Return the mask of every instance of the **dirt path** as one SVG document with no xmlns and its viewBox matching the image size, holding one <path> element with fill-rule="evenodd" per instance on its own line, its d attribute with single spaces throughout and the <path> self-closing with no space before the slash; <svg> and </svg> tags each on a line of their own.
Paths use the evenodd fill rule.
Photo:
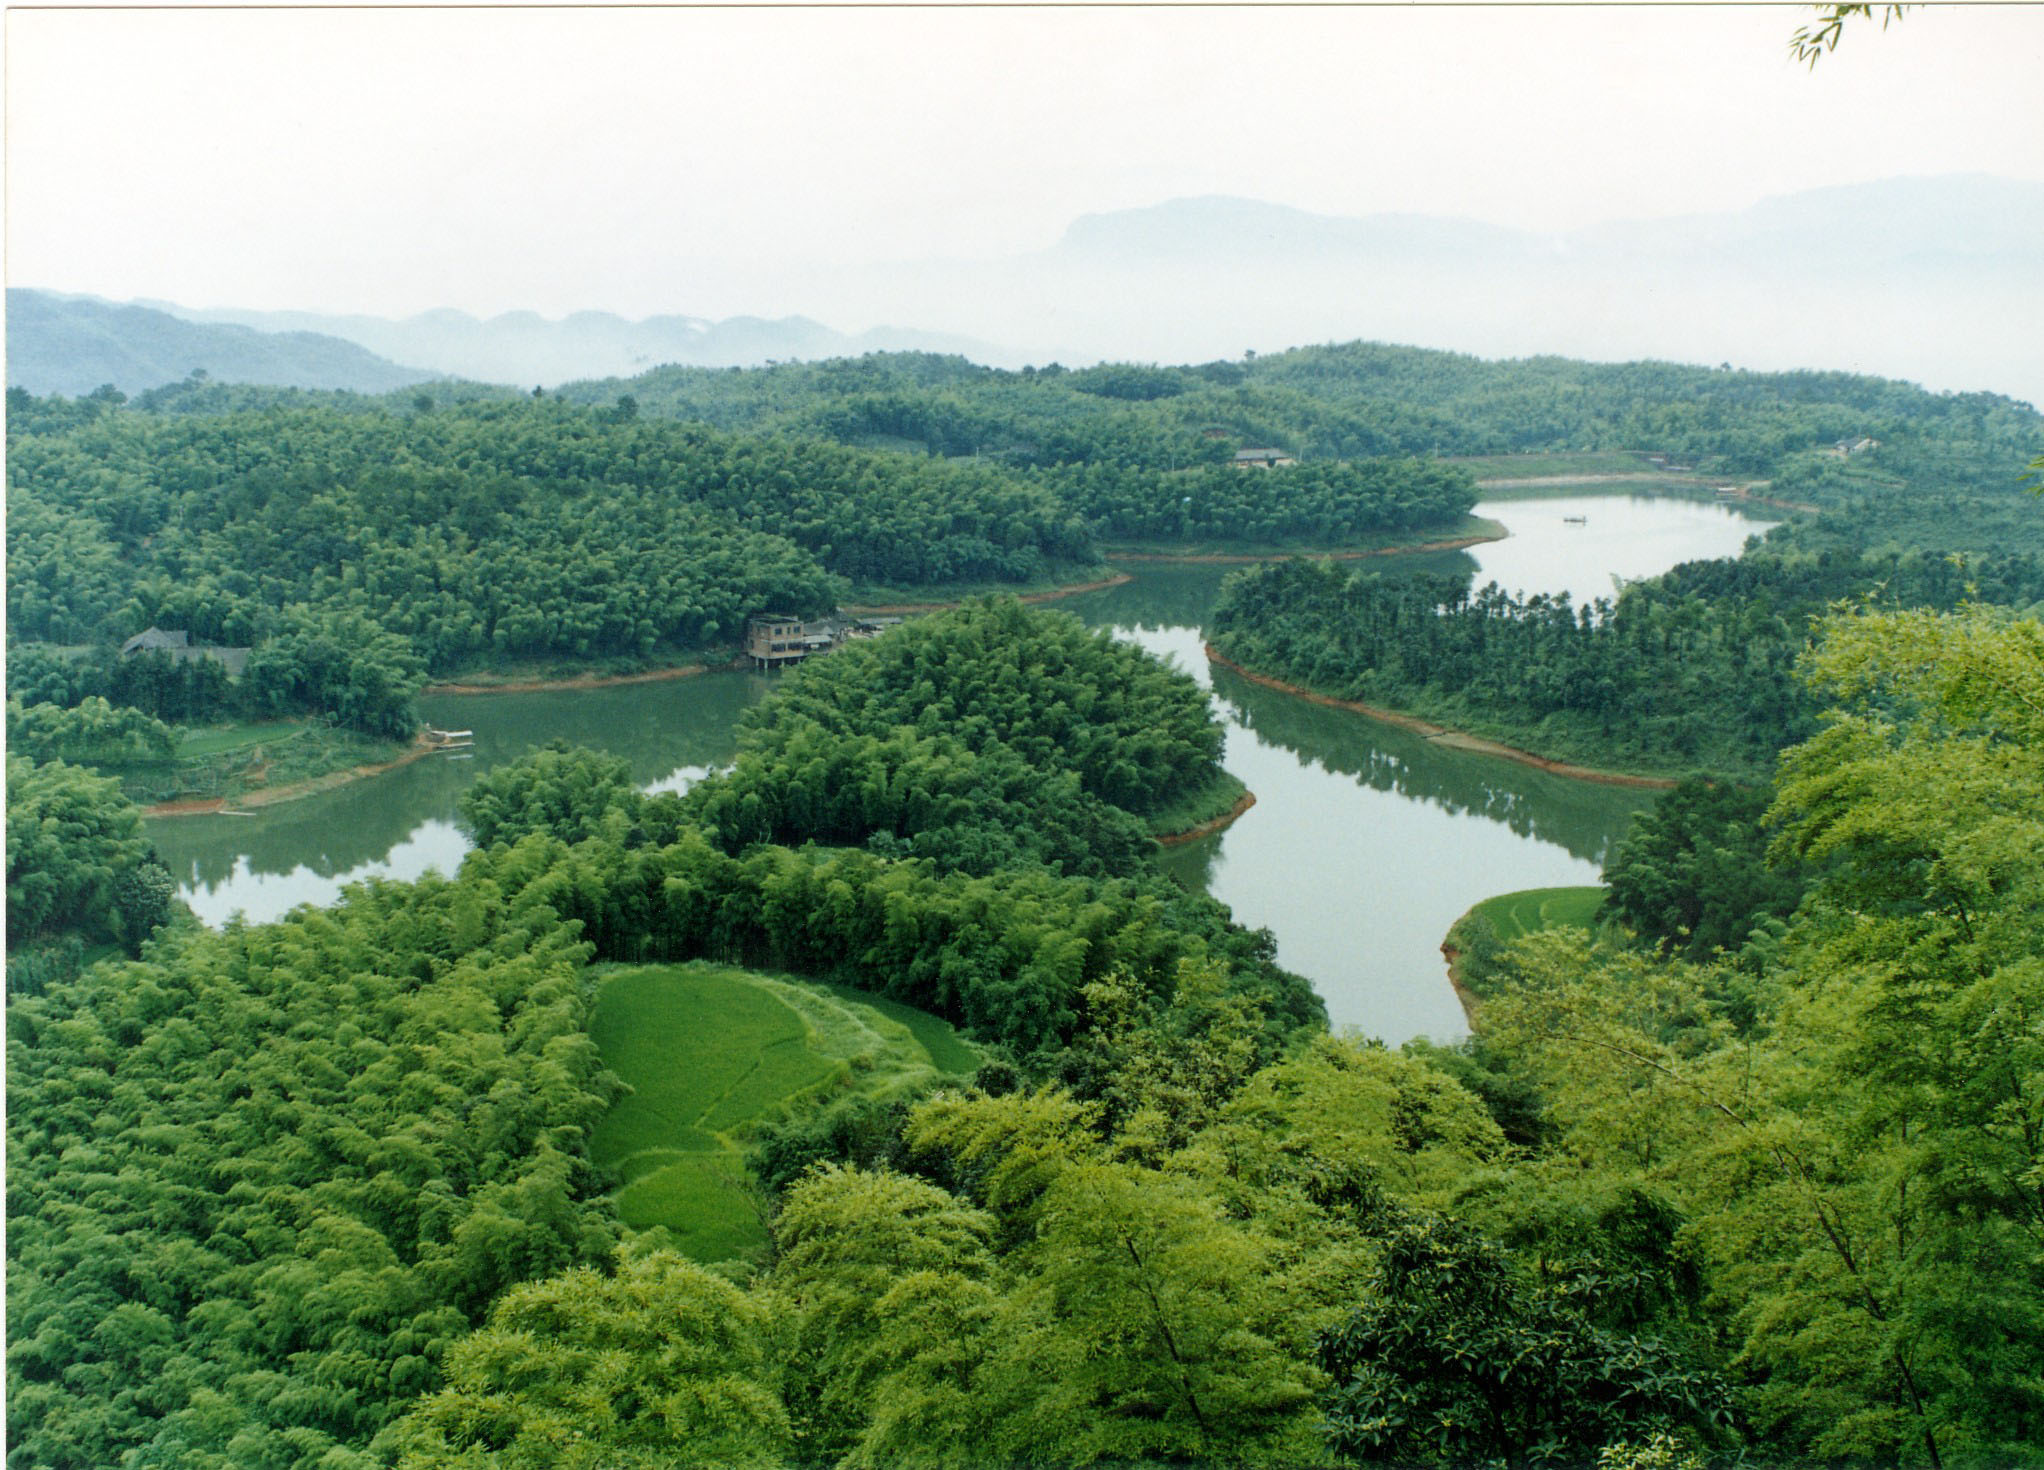
<svg viewBox="0 0 2044 1470">
<path fill-rule="evenodd" d="M 1257 803 L 1255 793 L 1245 791 L 1229 811 L 1183 832 L 1158 836 L 1153 839 L 1162 846 L 1175 846 L 1191 842 L 1225 829 Z"/>
<path fill-rule="evenodd" d="M 1356 701 L 1340 700 L 1249 670 L 1222 655 L 1209 644 L 1204 647 L 1209 660 L 1231 670 L 1254 683 L 1320 704 L 1359 713 L 1381 722 L 1417 733 L 1443 746 L 1514 761 L 1569 778 L 1641 789 L 1673 789 L 1675 780 L 1599 770 L 1552 760 L 1502 743 L 1427 722 L 1413 716 Z"/>
<path fill-rule="evenodd" d="M 581 675 L 549 680 L 476 684 L 437 684 L 425 686 L 420 693 L 428 695 L 475 695 L 566 691 L 610 687 L 671 680 L 695 676 L 709 671 L 709 665 L 692 664 L 687 666 L 626 675 Z"/>
<path fill-rule="evenodd" d="M 301 798 L 394 770 L 441 751 L 440 745 L 422 733 L 410 749 L 396 759 L 386 762 L 360 765 L 277 787 L 264 787 L 230 798 L 192 799 L 159 803 L 143 809 L 142 815 L 148 818 L 173 817 L 243 812 Z"/>
</svg>

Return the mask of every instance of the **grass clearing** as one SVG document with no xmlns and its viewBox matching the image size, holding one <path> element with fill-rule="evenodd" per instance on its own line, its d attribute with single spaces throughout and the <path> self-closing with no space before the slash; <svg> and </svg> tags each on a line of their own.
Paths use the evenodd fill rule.
<svg viewBox="0 0 2044 1470">
<path fill-rule="evenodd" d="M 259 745 L 274 746 L 306 735 L 308 726 L 302 723 L 282 721 L 229 724 L 190 730 L 180 738 L 176 752 L 177 759 L 194 759 L 247 749 Z"/>
<path fill-rule="evenodd" d="M 704 1262 L 757 1256 L 767 1239 L 744 1165 L 743 1148 L 754 1126 L 848 1091 L 880 1096 L 977 1069 L 981 1054 L 936 1016 L 846 987 L 819 985 L 727 967 L 694 964 L 615 967 L 605 971 L 589 1031 L 608 1067 L 632 1087 L 596 1126 L 591 1155 L 624 1182 L 615 1196 L 621 1220 L 636 1229 L 662 1232 L 675 1247 Z"/>
<path fill-rule="evenodd" d="M 1547 929 L 1563 927 L 1595 928 L 1595 915 L 1607 891 L 1601 886 L 1575 886 L 1526 890 L 1495 896 L 1476 905 L 1472 911 L 1488 919 L 1501 942 L 1508 943 L 1525 935 Z"/>
<path fill-rule="evenodd" d="M 1607 890 L 1601 886 L 1572 886 L 1525 890 L 1498 895 L 1480 902 L 1458 918 L 1445 935 L 1442 950 L 1448 959 L 1450 980 L 1474 1024 L 1476 1008 L 1492 991 L 1502 950 L 1516 939 L 1544 930 L 1569 927 L 1596 930 L 1596 915 Z"/>
<path fill-rule="evenodd" d="M 1217 766 L 1197 785 L 1178 794 L 1168 803 L 1145 815 L 1144 820 L 1152 837 L 1169 837 L 1190 832 L 1204 824 L 1226 817 L 1248 793 L 1246 784 Z"/>
</svg>

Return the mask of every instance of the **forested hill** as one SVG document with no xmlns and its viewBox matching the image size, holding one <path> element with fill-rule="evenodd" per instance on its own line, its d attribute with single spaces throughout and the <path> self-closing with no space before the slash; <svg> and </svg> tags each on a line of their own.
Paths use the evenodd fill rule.
<svg viewBox="0 0 2044 1470">
<path fill-rule="evenodd" d="M 382 392 L 434 378 L 438 373 L 393 362 L 353 342 L 311 331 L 267 332 L 243 326 L 196 323 L 153 309 L 10 287 L 6 294 L 6 383 L 36 393 L 85 394 L 105 384 L 132 394 L 198 376 L 225 382 Z"/>
<path fill-rule="evenodd" d="M 807 441 L 726 433 L 522 398 L 441 410 L 346 412 L 323 404 L 221 414 L 154 415 L 102 402 L 20 401 L 9 419 L 10 637 L 72 643 L 119 640 L 153 623 L 228 645 L 260 641 L 291 606 L 325 616 L 357 613 L 408 639 L 432 670 L 495 657 L 640 655 L 734 636 L 746 615 L 769 607 L 806 614 L 831 607 L 852 580 L 874 583 L 1025 582 L 1094 563 L 1088 532 L 1050 493 L 989 465 L 956 465 Z"/>
<path fill-rule="evenodd" d="M 1764 475 L 1792 454 L 1862 437 L 2014 444 L 2039 437 L 2040 420 L 2031 406 L 1996 394 L 1936 394 L 1898 381 L 1835 371 L 1753 372 L 1652 362 L 1598 364 L 1556 357 L 1499 361 L 1419 348 L 1356 342 L 1186 366 L 1115 363 L 1075 370 L 1052 366 L 1004 372 L 952 357 L 900 353 L 731 373 L 668 366 L 632 379 L 566 385 L 561 393 L 580 402 L 607 403 L 627 393 L 646 411 L 734 427 L 773 428 L 911 445 L 944 454 L 998 454 L 1017 464 L 1054 465 L 1103 460 L 1164 466 L 1226 460 L 1237 446 L 1285 448 L 1305 461 L 1381 455 L 1470 455 L 1600 449 L 1650 450 L 1707 473 Z"/>
</svg>

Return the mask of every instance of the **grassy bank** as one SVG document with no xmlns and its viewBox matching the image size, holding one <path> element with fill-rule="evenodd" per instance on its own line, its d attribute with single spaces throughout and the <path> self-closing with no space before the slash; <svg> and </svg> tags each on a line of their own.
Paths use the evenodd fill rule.
<svg viewBox="0 0 2044 1470">
<path fill-rule="evenodd" d="M 104 773 L 118 777 L 128 798 L 144 805 L 184 801 L 234 800 L 324 778 L 359 767 L 397 760 L 411 748 L 408 743 L 377 739 L 351 730 L 298 721 L 260 721 L 217 725 L 184 732 L 171 762 L 107 769 Z"/>
<path fill-rule="evenodd" d="M 1475 1005 L 1490 994 L 1498 952 L 1524 935 L 1567 926 L 1593 931 L 1597 924 L 1596 915 L 1607 891 L 1603 886 L 1572 886 L 1515 891 L 1481 901 L 1455 921 L 1444 938 L 1441 949 L 1448 962 L 1450 978 L 1467 1014 L 1473 1019 Z"/>
<path fill-rule="evenodd" d="M 945 1077 L 967 1075 L 981 1063 L 979 1052 L 937 1017 L 850 988 L 815 985 L 727 967 L 689 964 L 618 968 L 606 972 L 590 1030 L 607 1066 L 633 1088 L 598 1124 L 590 1147 L 598 1164 L 617 1172 L 619 1217 L 632 1228 L 664 1230 L 678 1248 L 704 1262 L 753 1257 L 765 1247 L 767 1234 L 744 1166 L 744 1145 L 755 1127 L 823 1099 L 854 1093 L 882 1097 Z"/>
<path fill-rule="evenodd" d="M 1151 835 L 1162 840 L 1194 833 L 1210 828 L 1215 830 L 1254 800 L 1244 783 L 1226 771 L 1216 768 L 1204 782 L 1179 794 L 1176 799 L 1145 817 Z"/>
</svg>

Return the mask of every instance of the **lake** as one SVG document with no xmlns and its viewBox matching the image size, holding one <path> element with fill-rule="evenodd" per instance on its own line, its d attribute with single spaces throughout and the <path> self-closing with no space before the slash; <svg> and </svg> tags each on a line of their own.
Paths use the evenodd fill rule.
<svg viewBox="0 0 2044 1470">
<path fill-rule="evenodd" d="M 1133 582 L 1059 603 L 1093 625 L 1110 628 L 1175 663 L 1210 688 L 1228 736 L 1224 764 L 1257 794 L 1258 804 L 1223 833 L 1164 852 L 1166 870 L 1229 904 L 1240 922 L 1274 932 L 1280 962 L 1315 983 L 1335 1023 L 1398 1043 L 1419 1034 L 1451 1041 L 1466 1031 L 1438 949 L 1447 927 L 1477 900 L 1512 889 L 1596 882 L 1605 854 L 1654 793 L 1565 779 L 1531 767 L 1444 748 L 1413 734 L 1260 687 L 1206 663 L 1202 626 L 1231 567 L 1144 565 Z M 739 714 L 772 691 L 775 676 L 735 672 L 594 690 L 421 698 L 420 714 L 431 725 L 475 731 L 469 758 L 433 756 L 376 778 L 244 816 L 151 820 L 148 832 L 195 913 L 215 926 L 237 913 L 261 923 L 304 903 L 329 904 L 349 882 L 454 871 L 469 845 L 456 824 L 456 798 L 477 774 L 556 737 L 625 756 L 642 786 L 676 789 L 732 757 Z M 1487 502 L 1474 512 L 1504 524 L 1508 539 L 1457 552 L 1368 559 L 1357 566 L 1394 577 L 1418 570 L 1464 574 L 1518 591 L 1568 592 L 1579 601 L 1614 592 L 1614 580 L 1652 575 L 1684 560 L 1731 555 L 1766 524 L 1720 504 L 1629 495 Z"/>
</svg>

